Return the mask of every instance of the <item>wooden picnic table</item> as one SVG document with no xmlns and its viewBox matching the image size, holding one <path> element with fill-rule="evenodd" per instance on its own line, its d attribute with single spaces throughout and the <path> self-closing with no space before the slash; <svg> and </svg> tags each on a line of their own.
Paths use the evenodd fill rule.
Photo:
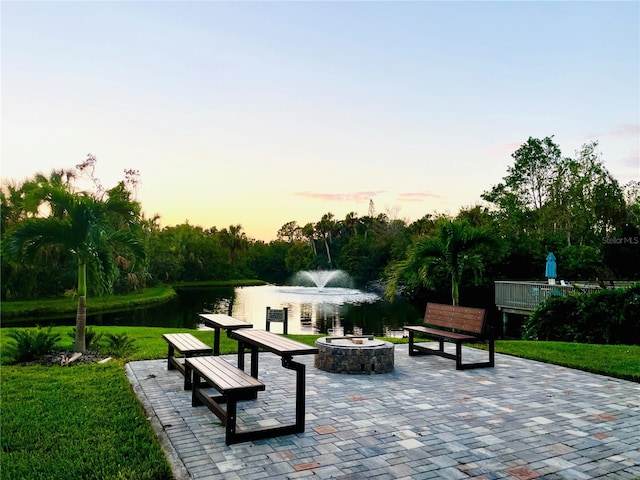
<svg viewBox="0 0 640 480">
<path fill-rule="evenodd" d="M 313 354 L 317 354 L 319 349 L 268 331 L 257 329 L 238 329 L 229 333 L 230 338 L 238 340 L 238 368 L 244 370 L 245 351 L 249 349 L 250 353 L 251 364 L 250 368 L 252 377 L 258 379 L 259 355 L 260 350 L 276 354 L 282 358 L 282 367 L 296 371 L 296 390 L 295 394 L 296 402 L 295 424 L 266 429 L 264 433 L 268 437 L 304 432 L 305 424 L 305 364 L 293 361 L 293 356 Z"/>
<path fill-rule="evenodd" d="M 244 328 L 253 328 L 252 324 L 235 318 L 231 316 L 222 314 L 214 314 L 204 313 L 198 315 L 203 321 L 204 325 L 214 329 L 214 334 L 213 355 L 217 357 L 220 353 L 220 332 L 222 328 L 226 331 L 228 336 L 231 331 Z"/>
</svg>

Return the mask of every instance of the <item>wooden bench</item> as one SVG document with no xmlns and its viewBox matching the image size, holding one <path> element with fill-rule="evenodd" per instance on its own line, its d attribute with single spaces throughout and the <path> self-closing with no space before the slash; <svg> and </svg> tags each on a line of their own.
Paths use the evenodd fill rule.
<svg viewBox="0 0 640 480">
<path fill-rule="evenodd" d="M 426 308 L 424 320 L 424 325 L 403 327 L 409 332 L 409 356 L 424 354 L 436 355 L 456 360 L 456 370 L 484 367 L 494 367 L 494 341 L 492 329 L 486 323 L 486 311 L 482 309 L 429 303 Z M 484 341 L 488 339 L 489 347 L 489 361 L 462 364 L 462 344 Z M 416 335 L 438 340 L 440 346 L 437 350 L 415 342 Z M 444 342 L 456 343 L 456 353 L 452 354 L 444 351 Z"/>
<path fill-rule="evenodd" d="M 213 351 L 212 348 L 189 333 L 181 334 L 162 334 L 163 338 L 168 344 L 168 362 L 167 369 L 170 370 L 178 369 L 184 376 L 184 386 L 185 390 L 190 390 L 192 385 L 191 376 L 186 374 L 184 365 L 174 357 L 176 349 L 182 355 L 186 358 L 203 355 L 211 355 Z"/>
<path fill-rule="evenodd" d="M 186 376 L 192 376 L 193 381 L 192 398 L 192 406 L 206 405 L 222 422 L 226 428 L 225 441 L 228 445 L 263 437 L 250 430 L 241 432 L 237 430 L 237 401 L 256 398 L 257 392 L 265 390 L 265 385 L 261 382 L 218 356 L 203 356 L 187 358 L 185 362 Z M 210 396 L 205 389 L 210 386 L 221 394 L 218 396 Z M 226 410 L 221 407 L 221 403 L 226 403 Z"/>
</svg>

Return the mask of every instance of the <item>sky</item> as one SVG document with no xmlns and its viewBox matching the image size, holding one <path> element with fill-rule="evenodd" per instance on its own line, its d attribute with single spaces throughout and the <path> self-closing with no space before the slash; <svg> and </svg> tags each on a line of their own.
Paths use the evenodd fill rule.
<svg viewBox="0 0 640 480">
<path fill-rule="evenodd" d="M 92 154 L 98 158 L 95 174 L 107 189 L 123 179 L 125 168 L 140 171 L 140 183 L 135 194 L 147 219 L 159 214 L 161 227 L 185 223 L 218 230 L 240 224 L 249 239 L 271 241 L 286 222 L 315 223 L 329 212 L 339 221 L 351 212 L 366 216 L 372 200 L 375 213 L 411 222 L 434 212 L 454 215 L 462 208 L 482 204 L 481 195 L 500 182 L 513 162 L 512 153 L 529 138 L 552 137 L 565 156 L 572 156 L 585 143 L 597 140 L 605 166 L 621 184 L 640 179 L 640 2 L 478 1 L 12 1 L 2 0 L 0 7 L 1 35 L 1 174 L 3 181 L 23 181 L 36 173 L 74 167 Z"/>
</svg>

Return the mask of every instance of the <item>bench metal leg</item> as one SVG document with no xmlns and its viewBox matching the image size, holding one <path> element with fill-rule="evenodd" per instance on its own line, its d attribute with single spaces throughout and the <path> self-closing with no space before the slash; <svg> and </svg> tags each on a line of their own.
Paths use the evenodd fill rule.
<svg viewBox="0 0 640 480">
<path fill-rule="evenodd" d="M 245 351 L 246 347 L 244 342 L 243 342 L 239 340 L 238 341 L 238 342 L 237 365 L 239 369 L 244 371 L 245 361 Z"/>
<path fill-rule="evenodd" d="M 176 368 L 174 364 L 173 365 L 175 352 L 173 345 L 169 343 L 168 346 L 168 360 L 167 369 L 169 370 L 173 370 Z"/>
<path fill-rule="evenodd" d="M 225 441 L 228 445 L 232 443 L 235 438 L 236 432 L 237 410 L 237 400 L 233 397 L 227 397 L 226 424 Z"/>
<path fill-rule="evenodd" d="M 258 379 L 258 367 L 259 351 L 258 347 L 252 347 L 251 350 L 251 363 L 250 374 L 253 378 Z"/>
<path fill-rule="evenodd" d="M 490 367 L 494 367 L 495 365 L 495 352 L 494 339 L 490 337 L 489 342 L 489 359 Z"/>
<path fill-rule="evenodd" d="M 214 337 L 213 352 L 213 356 L 219 356 L 220 350 L 220 328 L 215 328 L 214 331 Z"/>
<path fill-rule="evenodd" d="M 456 342 L 456 369 L 459 370 L 463 368 L 462 365 L 462 343 L 460 342 Z"/>
<path fill-rule="evenodd" d="M 198 388 L 193 388 L 192 391 L 192 407 L 196 407 L 203 404 L 202 400 L 199 396 L 198 393 Z M 198 385 L 200 381 L 200 376 L 198 372 L 196 371 L 192 371 L 192 377 L 194 382 L 198 382 L 195 384 Z"/>
<path fill-rule="evenodd" d="M 409 356 L 414 356 L 418 353 L 414 350 L 414 333 L 413 331 L 409 331 Z"/>
<path fill-rule="evenodd" d="M 189 363 L 185 360 L 184 371 L 184 390 L 191 390 L 193 385 L 192 384 L 193 369 L 191 367 Z"/>
<path fill-rule="evenodd" d="M 253 378 L 258 379 L 258 366 L 259 351 L 258 347 L 250 346 L 239 340 L 238 343 L 238 357 L 237 362 L 238 368 L 244 371 L 245 367 L 245 354 L 247 347 L 250 351 L 250 374 Z M 257 391 L 253 393 L 250 399 L 257 399 L 258 393 Z"/>
<path fill-rule="evenodd" d="M 296 418 L 295 424 L 293 427 L 293 433 L 302 433 L 305 429 L 305 407 L 306 385 L 306 377 L 305 373 L 306 367 L 304 364 L 293 361 L 291 357 L 282 357 L 282 367 L 296 371 Z"/>
<path fill-rule="evenodd" d="M 238 343 L 238 368 L 244 371 L 245 365 L 245 357 L 246 349 L 250 349 L 250 375 L 254 378 L 258 379 L 258 366 L 259 350 L 257 346 L 247 345 L 243 342 L 239 340 Z"/>
</svg>

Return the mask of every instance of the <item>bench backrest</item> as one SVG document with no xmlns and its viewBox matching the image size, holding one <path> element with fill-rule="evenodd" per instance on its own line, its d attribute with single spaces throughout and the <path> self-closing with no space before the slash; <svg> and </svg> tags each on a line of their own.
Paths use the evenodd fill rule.
<svg viewBox="0 0 640 480">
<path fill-rule="evenodd" d="M 428 325 L 442 327 L 454 330 L 468 332 L 478 334 L 482 334 L 484 329 L 486 314 L 485 309 L 430 303 L 428 303 L 425 313 L 424 323 Z"/>
</svg>

